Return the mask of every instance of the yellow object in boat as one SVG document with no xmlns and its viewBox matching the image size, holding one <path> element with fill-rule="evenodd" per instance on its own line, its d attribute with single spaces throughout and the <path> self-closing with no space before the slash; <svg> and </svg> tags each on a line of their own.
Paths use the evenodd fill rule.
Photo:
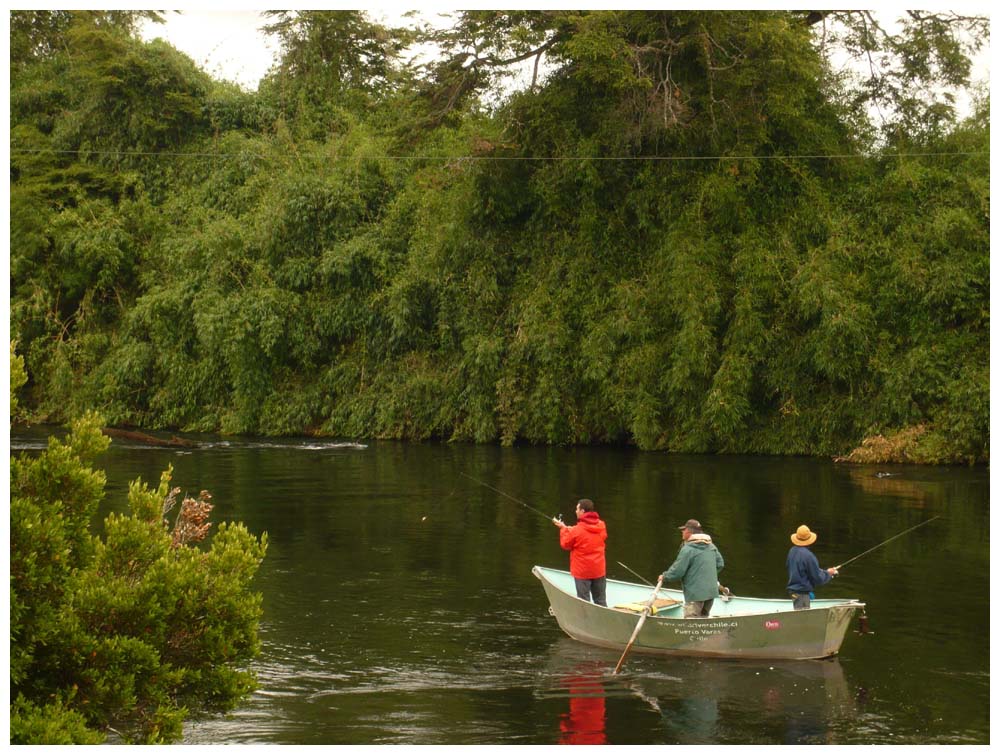
<svg viewBox="0 0 1000 755">
<path fill-rule="evenodd" d="M 655 615 L 660 612 L 667 610 L 681 603 L 681 601 L 665 598 L 653 600 L 651 615 Z M 614 606 L 615 609 L 629 611 L 637 613 L 642 613 L 647 606 L 647 602 L 633 602 Z"/>
</svg>

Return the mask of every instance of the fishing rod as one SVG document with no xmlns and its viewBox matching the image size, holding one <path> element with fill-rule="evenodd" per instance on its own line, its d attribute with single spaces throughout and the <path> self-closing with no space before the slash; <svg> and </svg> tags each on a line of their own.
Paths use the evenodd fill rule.
<svg viewBox="0 0 1000 755">
<path fill-rule="evenodd" d="M 727 602 L 731 599 L 732 595 L 731 591 L 720 583 L 719 586 L 719 591 L 723 602 Z M 617 561 L 618 564 L 626 569 L 645 583 L 650 586 L 654 584 L 650 582 L 641 575 L 622 562 Z"/>
<path fill-rule="evenodd" d="M 617 561 L 618 564 L 626 569 L 641 580 L 646 584 L 653 587 L 653 583 L 650 582 L 641 575 L 634 570 L 629 567 L 625 564 L 619 561 Z"/>
<path fill-rule="evenodd" d="M 839 571 L 843 566 L 883 546 L 889 542 L 902 536 L 937 519 L 941 518 L 940 516 L 936 516 L 904 531 L 886 540 L 856 556 L 833 568 Z"/>
<path fill-rule="evenodd" d="M 549 522 L 554 518 L 534 508 L 522 501 L 502 491 L 463 472 L 458 472 L 463 476 L 478 484 L 490 489 L 499 494 L 515 502 L 533 512 L 543 517 Z"/>
</svg>

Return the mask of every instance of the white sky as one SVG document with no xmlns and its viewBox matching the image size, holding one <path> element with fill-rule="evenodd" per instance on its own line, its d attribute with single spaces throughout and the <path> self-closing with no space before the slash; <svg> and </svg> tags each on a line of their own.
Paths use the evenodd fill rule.
<svg viewBox="0 0 1000 755">
<path fill-rule="evenodd" d="M 259 12 L 251 10 L 189 10 L 167 11 L 162 14 L 166 20 L 165 24 L 145 23 L 140 30 L 141 37 L 148 40 L 160 37 L 191 57 L 198 66 L 217 79 L 233 81 L 252 91 L 274 61 L 278 46 L 258 29 L 265 23 Z"/>
<path fill-rule="evenodd" d="M 179 11 L 164 11 L 165 24 L 145 23 L 140 29 L 141 38 L 148 40 L 160 37 L 191 57 L 198 66 L 217 79 L 233 81 L 248 89 L 253 90 L 275 61 L 278 50 L 278 44 L 259 29 L 268 21 L 259 10 L 220 9 L 186 9 Z M 383 8 L 365 8 L 372 20 L 393 25 L 405 25 L 409 22 L 401 17 L 405 10 L 387 6 Z M 428 10 L 420 11 L 425 20 L 429 20 L 446 10 Z"/>
</svg>

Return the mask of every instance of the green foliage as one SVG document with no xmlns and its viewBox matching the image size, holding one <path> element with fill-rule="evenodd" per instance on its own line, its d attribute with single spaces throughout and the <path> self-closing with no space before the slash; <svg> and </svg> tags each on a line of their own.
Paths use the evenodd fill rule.
<svg viewBox="0 0 1000 755">
<path fill-rule="evenodd" d="M 142 19 L 148 19 L 161 24 L 164 20 L 158 11 L 95 11 L 47 10 L 29 11 L 10 11 L 10 55 L 12 68 L 59 53 L 66 46 L 68 33 L 75 27 L 87 25 L 102 29 L 116 30 L 128 34 L 134 33 Z"/>
<path fill-rule="evenodd" d="M 450 28 L 423 34 L 445 54 L 422 72 L 405 68 L 399 56 L 412 34 L 374 24 L 360 11 L 275 12 L 270 27 L 285 55 L 255 94 L 210 81 L 162 42 L 148 45 L 82 17 L 59 32 L 60 45 L 37 45 L 12 77 L 11 317 L 31 378 L 23 393 L 36 418 L 62 419 L 96 407 L 113 423 L 237 433 L 309 433 L 506 443 L 633 443 L 642 448 L 690 452 L 842 454 L 869 436 L 925 425 L 910 458 L 948 463 L 988 459 L 989 107 L 985 98 L 967 123 L 913 103 L 908 87 L 963 81 L 967 53 L 984 39 L 978 19 L 912 14 L 900 34 L 862 34 L 871 14 L 841 12 L 625 11 L 462 11 Z M 877 82 L 853 82 L 831 69 L 829 41 L 904 61 L 899 70 Z M 515 63 L 540 63 L 530 86 L 490 94 Z M 883 134 L 853 106 L 868 100 L 893 105 Z M 45 150 L 101 146 L 108 154 L 73 157 Z M 169 154 L 111 156 L 125 147 Z"/>
<path fill-rule="evenodd" d="M 413 40 L 406 29 L 390 29 L 371 21 L 363 11 L 306 10 L 302 11 L 268 11 L 272 20 L 263 30 L 274 36 L 282 47 L 282 59 L 260 86 L 262 98 L 277 113 L 294 124 L 296 134 L 308 138 L 320 138 L 330 133 L 345 133 L 356 116 L 383 100 L 399 84 L 401 51 Z"/>
<path fill-rule="evenodd" d="M 15 744 L 43 743 L 50 745 L 99 744 L 104 742 L 104 735 L 88 727 L 85 717 L 80 713 L 68 708 L 60 702 L 37 705 L 20 695 L 11 705 L 10 718 L 10 743 Z"/>
<path fill-rule="evenodd" d="M 33 125 L 47 140 L 26 144 L 14 140 L 11 151 L 16 155 L 26 148 L 50 150 L 57 166 L 94 163 L 113 172 L 142 163 L 135 154 L 176 147 L 207 129 L 204 106 L 209 80 L 189 59 L 159 40 L 142 44 L 119 26 L 104 24 L 83 13 L 69 24 L 52 53 L 12 76 L 11 89 L 12 116 L 18 125 Z M 70 154 L 77 151 L 81 154 L 74 159 Z"/>
<path fill-rule="evenodd" d="M 156 490 L 135 481 L 129 491 L 130 515 L 110 515 L 105 521 L 103 538 L 91 534 L 90 523 L 103 494 L 105 476 L 88 466 L 110 441 L 101 432 L 102 418 L 90 413 L 74 423 L 66 440 L 50 439 L 48 449 L 39 456 L 11 458 L 11 738 L 14 743 L 64 744 L 101 742 L 106 731 L 114 731 L 129 741 L 156 742 L 178 739 L 183 720 L 190 710 L 227 709 L 254 688 L 253 673 L 242 669 L 258 653 L 257 625 L 261 612 L 261 597 L 249 587 L 266 550 L 266 534 L 258 540 L 239 524 L 222 524 L 206 550 L 197 546 L 207 530 L 208 498 L 186 499 L 172 512 L 178 490 L 169 488 L 170 471 L 164 473 Z M 18 363 L 11 355 L 12 387 Z"/>
<path fill-rule="evenodd" d="M 10 414 L 12 422 L 19 417 L 19 411 L 17 394 L 20 389 L 27 381 L 27 375 L 24 368 L 24 361 L 22 357 L 16 353 L 16 343 L 11 340 L 10 347 L 10 378 L 9 382 L 10 402 Z"/>
</svg>

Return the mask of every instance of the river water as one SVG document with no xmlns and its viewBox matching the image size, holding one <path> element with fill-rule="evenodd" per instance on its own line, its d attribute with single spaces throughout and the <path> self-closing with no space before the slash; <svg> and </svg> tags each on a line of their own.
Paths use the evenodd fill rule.
<svg viewBox="0 0 1000 755">
<path fill-rule="evenodd" d="M 108 474 L 106 512 L 124 510 L 128 482 L 138 477 L 154 484 L 167 464 L 174 467 L 174 483 L 189 491 L 211 490 L 216 506 L 212 520 L 242 520 L 254 533 L 268 532 L 270 546 L 255 585 L 264 595 L 257 691 L 235 712 L 188 721 L 184 744 L 364 744 L 457 745 L 591 743 L 630 744 L 954 744 L 989 743 L 989 469 L 843 465 L 817 459 L 669 455 L 608 448 L 503 448 L 459 445 L 245 439 L 191 436 L 200 446 L 181 450 L 116 441 L 98 463 Z M 783 597 L 789 536 L 803 522 L 820 534 L 812 549 L 824 567 L 844 561 L 935 515 L 941 518 L 854 561 L 818 597 L 852 597 L 866 602 L 872 635 L 848 633 L 838 658 L 826 661 L 760 662 L 630 656 L 621 675 L 611 674 L 620 653 L 579 644 L 560 633 L 531 566 L 569 567 L 548 516 L 560 513 L 570 523 L 579 497 L 591 497 L 607 524 L 609 577 L 638 582 L 619 562 L 652 581 L 671 563 L 679 544 L 677 526 L 692 516 L 701 520 L 726 558 L 722 580 L 736 595 Z M 42 448 L 45 429 L 13 430 L 13 451 Z"/>
</svg>

